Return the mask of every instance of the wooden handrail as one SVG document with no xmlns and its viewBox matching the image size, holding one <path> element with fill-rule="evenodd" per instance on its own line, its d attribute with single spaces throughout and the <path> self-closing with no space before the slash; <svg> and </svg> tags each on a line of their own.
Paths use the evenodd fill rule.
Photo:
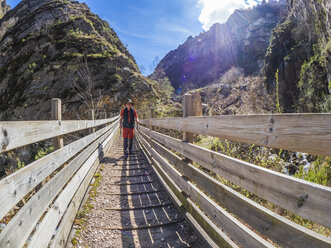
<svg viewBox="0 0 331 248">
<path fill-rule="evenodd" d="M 20 121 L 0 122 L 0 153 L 8 151 L 20 147 L 40 141 L 75 132 L 111 123 L 120 117 L 117 116 L 109 119 L 97 120 L 76 120 L 54 121 Z"/>
<path fill-rule="evenodd" d="M 0 122 L 0 153 L 9 151 L 13 149 L 47 139 L 54 138 L 55 151 L 29 164 L 6 177 L 0 180 L 0 220 L 4 218 L 9 211 L 15 207 L 21 200 L 24 204 L 13 216 L 9 215 L 11 219 L 0 234 L 0 247 L 16 248 L 21 247 L 62 247 L 67 242 L 72 224 L 81 202 L 94 175 L 104 155 L 113 144 L 119 132 L 119 116 L 101 120 L 61 120 L 61 99 L 52 99 L 52 121 L 22 121 Z M 63 147 L 63 135 L 91 128 L 92 133 Z M 41 186 L 36 192 L 32 191 L 39 185 Z M 95 132 L 95 126 L 101 129 Z M 25 203 L 26 196 L 30 199 Z M 55 232 L 54 242 L 52 240 Z M 39 221 L 39 227 L 36 226 Z"/>
<path fill-rule="evenodd" d="M 139 133 L 158 154 L 166 159 L 180 171 L 187 178 L 209 195 L 220 202 L 220 204 L 230 212 L 235 214 L 246 223 L 265 236 L 266 236 L 283 247 L 288 247 L 288 244 L 295 242 L 295 247 L 329 247 L 331 244 L 331 240 L 323 236 L 305 228 L 265 208 L 218 181 L 194 166 L 188 163 L 176 155 L 156 141 L 150 138 L 142 132 Z"/>
<path fill-rule="evenodd" d="M 54 233 L 58 224 L 63 216 L 71 201 L 75 193 L 79 188 L 85 177 L 91 169 L 96 162 L 101 162 L 100 153 L 109 141 L 116 136 L 112 129 L 103 136 L 81 154 L 77 160 L 76 164 L 82 164 L 81 160 L 82 161 L 86 160 L 65 188 L 60 194 L 52 205 L 52 206 L 43 219 L 28 245 L 29 248 L 32 248 L 40 246 L 43 247 L 47 247 L 49 240 L 51 240 Z M 73 165 L 68 164 L 68 168 Z M 64 178 L 65 171 L 62 174 Z M 58 176 L 63 180 L 61 175 Z M 72 172 L 67 174 L 73 174 Z"/>
<path fill-rule="evenodd" d="M 213 217 L 213 219 L 218 225 L 222 229 L 244 247 L 275 247 L 267 242 L 262 238 L 252 231 L 246 226 L 236 219 L 210 199 L 206 194 L 199 190 L 196 186 L 189 182 L 184 179 L 183 175 L 176 170 L 149 145 L 147 141 L 142 137 L 139 138 L 143 144 L 152 155 L 169 177 L 178 184 L 183 191 L 190 196 L 192 200 L 198 204 L 208 215 Z"/>
<path fill-rule="evenodd" d="M 64 246 L 68 240 L 73 222 L 83 199 L 92 179 L 95 174 L 95 172 L 101 162 L 99 157 L 91 167 L 90 171 L 88 173 L 85 177 L 79 188 L 76 192 L 64 214 L 61 222 L 57 229 L 54 239 L 50 246 L 52 248 L 64 247 Z M 102 143 L 101 147 L 103 147 L 103 152 L 106 153 L 114 143 L 118 131 L 115 131 Z M 118 126 L 117 129 L 118 130 Z"/>
<path fill-rule="evenodd" d="M 172 129 L 185 132 L 190 132 L 212 136 L 247 143 L 276 148 L 327 156 L 331 157 L 331 114 L 268 114 L 264 115 L 242 115 L 216 116 L 184 117 L 143 120 L 139 121 L 143 124 L 164 128 Z"/>
<path fill-rule="evenodd" d="M 105 132 L 78 156 L 77 156 L 65 167 L 61 170 L 34 195 L 15 216 L 0 235 L 0 247 L 10 244 L 13 247 L 21 247 L 29 236 L 34 227 L 49 205 L 67 182 L 71 179 L 69 183 L 60 195 L 65 195 L 66 199 L 70 201 L 73 196 L 72 194 L 76 192 L 77 188 L 96 159 L 99 152 L 97 148 L 108 138 L 115 128 L 114 126 Z M 39 235 L 39 245 L 43 242 L 47 242 L 47 244 L 41 246 L 45 248 L 54 233 L 55 228 L 51 231 L 52 224 L 56 226 L 60 219 L 53 218 L 52 223 L 45 230 L 50 231 L 52 236 L 48 237 L 44 234 L 42 240 Z M 56 213 L 63 214 L 64 211 L 63 206 L 56 206 Z M 42 223 L 46 222 L 46 218 L 52 211 L 50 210 L 43 219 Z M 39 227 L 33 237 L 41 231 Z M 30 246 L 35 239 L 35 237 L 29 243 Z M 74 189 L 69 187 L 74 184 Z M 59 197 L 53 205 L 59 201 Z M 72 180 L 72 175 L 75 175 Z"/>
<path fill-rule="evenodd" d="M 331 188 L 292 177 L 227 156 L 192 144 L 187 143 L 171 137 L 151 130 L 141 126 L 139 130 L 156 140 L 160 143 L 180 153 L 184 156 L 198 163 L 204 167 L 215 173 L 261 197 L 301 216 L 330 228 L 331 226 L 331 217 L 330 213 L 331 205 Z"/>
<path fill-rule="evenodd" d="M 0 201 L 0 220 L 4 217 L 8 211 L 14 207 L 21 199 L 55 170 L 61 166 L 64 163 L 73 157 L 84 148 L 116 125 L 116 122 L 112 125 L 104 128 L 72 143 L 40 159 L 30 164 L 1 180 L 0 181 L 0 199 L 7 199 L 4 201 Z"/>
</svg>

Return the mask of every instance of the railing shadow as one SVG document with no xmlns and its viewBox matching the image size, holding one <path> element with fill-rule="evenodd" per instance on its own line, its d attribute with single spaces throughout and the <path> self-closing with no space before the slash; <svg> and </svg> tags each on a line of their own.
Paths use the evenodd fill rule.
<svg viewBox="0 0 331 248">
<path fill-rule="evenodd" d="M 173 234 L 176 232 L 172 229 L 171 233 L 163 227 L 163 223 L 169 223 L 180 218 L 175 208 L 171 203 L 163 191 L 161 186 L 157 181 L 156 177 L 147 163 L 147 160 L 139 149 L 139 147 L 135 140 L 134 145 L 134 151 L 133 155 L 129 156 L 127 160 L 123 160 L 123 166 L 130 166 L 130 168 L 134 168 L 136 170 L 122 171 L 121 183 L 122 182 L 138 183 L 125 186 L 121 186 L 121 193 L 125 201 L 121 201 L 121 208 L 128 208 L 128 206 L 137 209 L 132 211 L 121 211 L 121 219 L 123 227 L 128 227 L 128 219 L 130 219 L 129 224 L 136 229 L 134 230 L 122 230 L 122 240 L 123 244 L 131 244 L 133 248 L 137 246 L 142 247 L 173 247 L 174 245 L 180 238 Z M 130 218 L 128 218 L 128 214 L 130 212 Z M 165 205 L 165 207 L 159 207 Z"/>
</svg>

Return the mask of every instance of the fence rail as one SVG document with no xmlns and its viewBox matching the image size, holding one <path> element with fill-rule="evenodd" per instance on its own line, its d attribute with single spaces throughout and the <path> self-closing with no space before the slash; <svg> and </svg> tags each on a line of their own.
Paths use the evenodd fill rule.
<svg viewBox="0 0 331 248">
<path fill-rule="evenodd" d="M 140 136 L 139 138 L 149 151 L 162 166 L 167 173 L 193 201 L 197 203 L 213 220 L 232 237 L 246 247 L 259 247 L 258 243 L 251 243 L 246 239 L 242 239 L 245 237 L 239 229 L 244 228 L 246 235 L 251 239 L 256 240 L 253 242 L 260 242 L 256 235 L 246 233 L 249 229 L 240 226 L 235 219 L 225 212 L 220 212 L 219 208 L 216 203 L 211 203 L 209 198 L 200 191 L 195 185 L 196 185 L 210 196 L 215 199 L 224 207 L 237 216 L 263 235 L 267 236 L 275 242 L 288 248 L 288 244 L 294 242 L 296 247 L 300 246 L 305 247 L 327 247 L 331 244 L 329 239 L 292 222 L 281 216 L 263 207 L 251 200 L 243 196 L 229 187 L 219 182 L 207 174 L 180 158 L 168 149 L 160 144 L 163 142 L 159 135 L 152 135 L 156 132 L 140 127 Z M 182 153 L 181 147 L 167 146 L 172 149 L 195 161 L 192 156 L 187 156 L 187 153 Z M 202 155 L 195 151 L 196 157 Z M 178 172 L 174 172 L 174 168 L 171 165 L 178 169 Z M 227 221 L 224 220 L 225 216 L 229 218 Z M 188 143 L 178 141 L 184 144 Z"/>
<path fill-rule="evenodd" d="M 201 114 L 198 102 L 199 97 L 190 98 L 187 94 L 184 107 L 198 106 L 196 110 L 184 109 L 183 113 L 188 117 L 157 119 L 153 118 L 156 111 L 151 111 L 151 119 L 140 121 L 148 127 L 140 126 L 137 131 L 137 139 L 148 159 L 153 163 L 153 167 L 161 182 L 179 207 L 184 216 L 212 247 L 274 247 L 278 245 L 284 247 L 331 247 L 331 239 L 312 231 L 281 216 L 239 193 L 208 174 L 209 171 L 278 206 L 331 229 L 331 188 L 302 180 L 224 155 L 192 144 L 193 137 L 192 133 L 208 135 L 253 144 L 314 154 L 331 156 L 331 114 L 298 114 L 199 117 L 186 115 Z M 61 121 L 61 116 L 57 116 L 58 120 L 48 121 L 0 122 L 0 153 L 54 137 L 59 149 L 0 180 L 0 220 L 13 210 L 17 204 L 29 196 L 29 200 L 20 208 L 0 234 L 0 247 L 65 247 L 76 214 L 94 174 L 105 152 L 110 148 L 119 132 L 118 117 L 102 120 L 80 121 Z M 62 135 L 87 129 L 92 133 L 63 147 Z M 183 141 L 156 131 L 155 127 L 184 131 Z M 60 113 L 61 105 L 57 99 L 57 109 Z M 40 190 L 35 188 L 44 182 Z M 96 132 L 95 127 L 103 127 Z"/>
<path fill-rule="evenodd" d="M 142 124 L 181 131 L 207 135 L 247 143 L 276 148 L 327 156 L 331 157 L 331 114 L 268 114 L 264 115 L 244 115 L 222 116 L 202 116 L 155 119 L 141 120 Z"/>
<path fill-rule="evenodd" d="M 221 177 L 278 206 L 331 229 L 331 188 L 296 178 L 249 163 L 191 144 L 185 137 L 191 133 L 208 135 L 248 143 L 321 155 L 331 156 L 331 114 L 286 114 L 282 115 L 217 116 L 209 117 L 193 116 L 178 118 L 155 119 L 153 115 L 151 119 L 140 120 L 147 127 L 139 126 L 138 138 L 145 152 L 153 162 L 155 168 L 166 183 L 171 194 L 175 194 L 179 201 L 179 205 L 186 210 L 217 245 L 223 247 L 236 247 L 234 243 L 229 242 L 225 235 L 236 241 L 242 247 L 275 247 L 268 240 L 283 247 L 331 247 L 331 239 L 306 228 L 266 208 L 232 189 L 206 173 L 204 169 L 212 172 Z M 155 127 L 178 130 L 186 133 L 181 140 L 169 136 L 155 131 Z M 206 220 L 206 216 L 217 226 L 218 230 Z M 196 204 L 200 207 L 201 212 L 194 211 Z M 203 170 L 195 166 L 191 162 L 196 162 Z M 180 154 L 184 159 L 176 155 L 173 151 Z"/>
<path fill-rule="evenodd" d="M 118 117 L 112 117 L 114 118 L 99 120 L 67 120 L 38 121 L 22 121 L 0 122 L 0 153 L 8 151 L 20 147 L 40 141 L 67 134 L 95 127 L 102 125 L 108 124 L 114 121 Z"/>
<path fill-rule="evenodd" d="M 28 165 L 8 176 L 0 180 L 0 220 L 4 218 L 15 206 L 29 195 L 29 199 L 12 218 L 0 234 L 0 247 L 65 247 L 76 214 L 91 181 L 101 160 L 114 141 L 119 129 L 118 117 L 108 119 L 85 121 L 42 121 L 0 122 L 0 130 L 2 134 L 0 141 L 3 145 L 1 152 L 8 151 L 32 143 L 86 129 L 104 126 L 99 130 L 69 144 Z M 45 182 L 40 189 L 35 189 L 41 182 Z"/>
</svg>

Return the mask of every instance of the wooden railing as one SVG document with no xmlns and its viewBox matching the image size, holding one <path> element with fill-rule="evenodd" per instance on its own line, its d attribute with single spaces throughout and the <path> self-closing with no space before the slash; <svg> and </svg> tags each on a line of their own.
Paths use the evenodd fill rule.
<svg viewBox="0 0 331 248">
<path fill-rule="evenodd" d="M 147 127 L 139 126 L 138 138 L 144 151 L 149 158 L 165 186 L 186 215 L 188 219 L 213 246 L 226 247 L 237 247 L 233 240 L 242 247 L 272 247 L 276 244 L 282 247 L 331 247 L 331 239 L 301 226 L 253 201 L 220 182 L 202 170 L 193 165 L 192 161 L 256 195 L 278 206 L 326 227 L 331 229 L 331 188 L 296 178 L 227 156 L 163 134 L 152 130 L 151 127 L 156 127 L 176 130 L 191 133 L 202 134 L 264 146 L 280 148 L 320 155 L 331 156 L 331 114 L 286 114 L 282 115 L 250 115 L 172 118 L 140 120 Z M 175 152 L 181 154 L 184 158 L 177 156 Z"/>
<path fill-rule="evenodd" d="M 7 151 L 47 139 L 91 128 L 101 128 L 101 129 L 73 142 L 26 166 L 1 180 L 0 181 L 0 221 L 20 202 L 25 201 L 28 194 L 28 200 L 13 217 L 0 234 L 0 247 L 65 247 L 75 216 L 96 170 L 103 156 L 113 143 L 119 129 L 118 117 L 100 120 L 72 121 L 26 121 L 0 122 L 0 138 L 1 152 Z M 35 187 L 41 184 L 46 178 L 47 182 L 37 191 Z"/>
</svg>

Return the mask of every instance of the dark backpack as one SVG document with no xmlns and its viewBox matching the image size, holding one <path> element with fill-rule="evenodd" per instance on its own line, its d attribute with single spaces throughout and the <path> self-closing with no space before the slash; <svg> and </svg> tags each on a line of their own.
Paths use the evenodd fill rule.
<svg viewBox="0 0 331 248">
<path fill-rule="evenodd" d="M 123 128 L 134 128 L 134 109 L 132 108 L 131 107 L 130 112 L 126 107 L 123 112 Z M 129 120 L 129 114 L 130 116 L 130 123 Z"/>
</svg>

